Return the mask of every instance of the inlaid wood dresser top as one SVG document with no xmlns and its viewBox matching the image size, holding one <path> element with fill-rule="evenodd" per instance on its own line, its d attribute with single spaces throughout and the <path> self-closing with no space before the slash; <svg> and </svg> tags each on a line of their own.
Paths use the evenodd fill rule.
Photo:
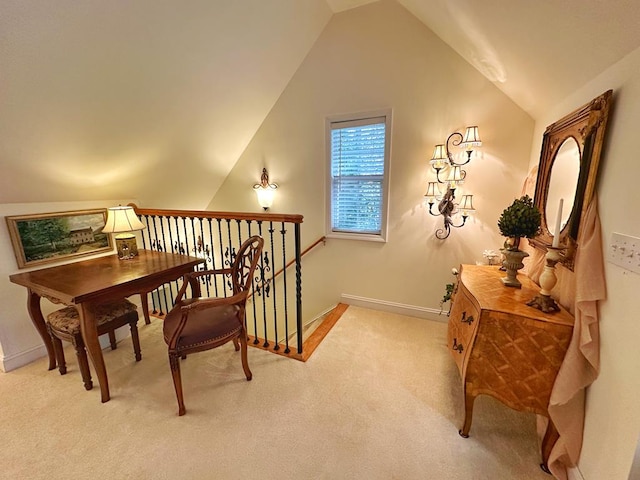
<svg viewBox="0 0 640 480">
<path fill-rule="evenodd" d="M 469 434 L 475 397 L 481 394 L 490 395 L 515 410 L 531 412 L 548 417 L 548 407 L 551 391 L 571 338 L 574 320 L 572 315 L 565 310 L 548 314 L 525 304 L 539 293 L 539 287 L 524 275 L 519 275 L 518 279 L 522 282 L 522 289 L 504 286 L 500 278 L 506 274 L 496 266 L 462 265 L 449 319 L 448 334 L 449 347 L 462 378 L 465 407 L 465 419 L 460 434 L 465 437 Z M 558 437 L 555 428 L 550 421 L 542 446 L 542 468 L 546 470 L 546 465 L 550 451 Z"/>
</svg>

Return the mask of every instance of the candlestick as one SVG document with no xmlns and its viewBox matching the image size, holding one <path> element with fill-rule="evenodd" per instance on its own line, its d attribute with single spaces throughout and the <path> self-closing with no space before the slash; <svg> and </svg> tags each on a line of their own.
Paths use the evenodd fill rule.
<svg viewBox="0 0 640 480">
<path fill-rule="evenodd" d="M 552 245 L 555 248 L 559 247 L 560 234 L 561 228 L 561 224 L 563 204 L 563 200 L 562 197 L 559 201 L 558 213 L 557 214 L 556 223 Z"/>
<path fill-rule="evenodd" d="M 551 291 L 558 281 L 555 272 L 555 264 L 562 259 L 562 254 L 563 248 L 549 247 L 546 256 L 546 263 L 543 271 L 539 278 L 539 282 L 541 287 L 540 294 L 528 302 L 527 305 L 537 308 L 546 313 L 552 313 L 560 310 L 556 302 L 551 296 Z"/>
</svg>

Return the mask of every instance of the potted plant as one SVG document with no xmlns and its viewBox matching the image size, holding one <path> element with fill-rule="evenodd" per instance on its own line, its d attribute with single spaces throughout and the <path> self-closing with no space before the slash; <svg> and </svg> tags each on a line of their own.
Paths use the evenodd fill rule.
<svg viewBox="0 0 640 480">
<path fill-rule="evenodd" d="M 505 258 L 503 262 L 503 266 L 507 272 L 507 276 L 502 279 L 504 285 L 520 288 L 521 284 L 517 279 L 517 271 L 525 265 L 521 262 L 529 253 L 519 250 L 520 238 L 533 238 L 539 234 L 541 221 L 541 212 L 534 206 L 533 201 L 527 194 L 516 200 L 502 212 L 498 222 L 498 226 L 501 234 L 507 238 L 503 249 L 501 250 Z"/>
</svg>

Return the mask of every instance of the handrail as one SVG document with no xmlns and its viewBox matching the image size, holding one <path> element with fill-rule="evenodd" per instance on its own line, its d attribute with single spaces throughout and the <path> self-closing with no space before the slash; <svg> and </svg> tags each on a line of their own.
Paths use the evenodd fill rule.
<svg viewBox="0 0 640 480">
<path fill-rule="evenodd" d="M 326 237 L 324 236 L 317 240 L 304 250 L 302 251 L 300 256 L 302 257 L 316 246 L 322 242 L 322 243 L 326 243 Z M 275 273 L 272 278 L 274 279 L 295 263 L 295 259 L 289 261 L 286 265 Z"/>
<path fill-rule="evenodd" d="M 297 214 L 251 213 L 253 212 L 226 212 L 203 210 L 183 210 L 161 209 L 146 209 L 140 208 L 132 202 L 128 206 L 132 206 L 138 215 L 182 217 L 191 218 L 209 218 L 213 219 L 244 220 L 284 222 L 296 223 L 299 224 L 303 222 L 303 215 Z"/>
<path fill-rule="evenodd" d="M 264 287 L 262 286 L 272 281 L 286 270 L 297 261 L 294 259 L 288 262 L 284 267 L 280 269 L 270 278 L 258 283 L 256 289 L 260 289 Z M 301 252 L 300 257 L 301 258 L 319 244 L 326 242 L 326 237 L 324 236 L 318 239 L 314 242 L 308 247 Z M 254 289 L 248 296 L 248 298 L 252 298 L 256 290 Z"/>
</svg>

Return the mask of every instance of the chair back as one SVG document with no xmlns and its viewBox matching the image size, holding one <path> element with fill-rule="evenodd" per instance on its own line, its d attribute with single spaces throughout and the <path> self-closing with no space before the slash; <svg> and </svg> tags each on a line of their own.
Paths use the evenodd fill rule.
<svg viewBox="0 0 640 480">
<path fill-rule="evenodd" d="M 264 242 L 263 238 L 257 235 L 251 237 L 244 242 L 237 253 L 236 257 L 232 266 L 232 271 L 233 293 L 235 294 L 249 289 L 251 285 L 253 273 L 260 258 Z"/>
</svg>

